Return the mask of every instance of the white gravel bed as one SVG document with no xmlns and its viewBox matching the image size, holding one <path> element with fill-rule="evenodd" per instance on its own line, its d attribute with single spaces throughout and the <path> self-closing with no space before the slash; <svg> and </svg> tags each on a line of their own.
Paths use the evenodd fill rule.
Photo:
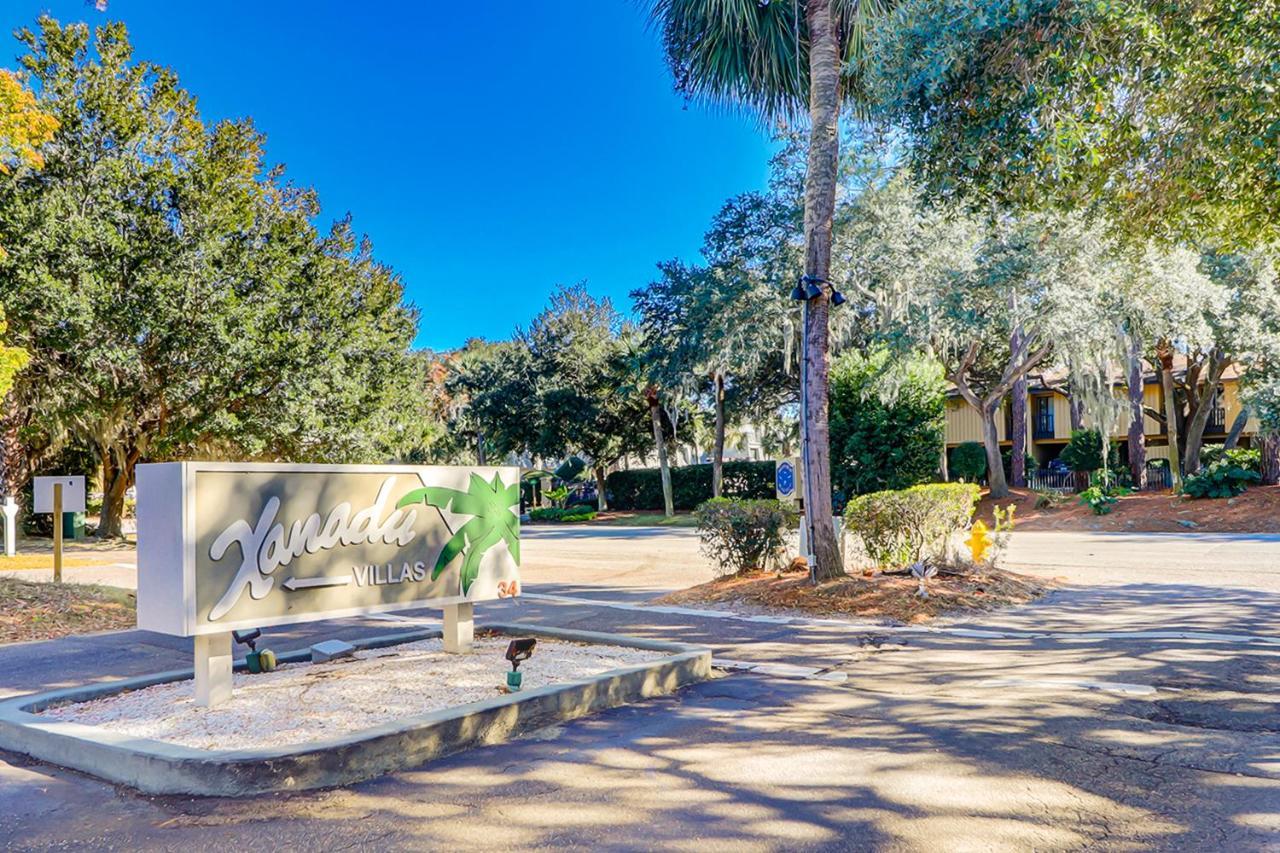
<svg viewBox="0 0 1280 853">
<path fill-rule="evenodd" d="M 127 735 L 205 749 L 270 748 L 325 739 L 366 729 L 383 723 L 499 696 L 511 665 L 502 657 L 511 637 L 477 638 L 470 655 L 445 654 L 439 638 L 356 652 L 355 657 L 321 664 L 285 664 L 270 674 L 235 673 L 233 699 L 212 709 L 195 706 L 192 681 L 172 682 L 87 702 L 48 709 L 41 716 L 94 726 Z M 524 690 L 578 679 L 625 666 L 662 658 L 662 652 L 613 646 L 579 644 L 539 638 L 533 658 L 520 664 Z"/>
</svg>

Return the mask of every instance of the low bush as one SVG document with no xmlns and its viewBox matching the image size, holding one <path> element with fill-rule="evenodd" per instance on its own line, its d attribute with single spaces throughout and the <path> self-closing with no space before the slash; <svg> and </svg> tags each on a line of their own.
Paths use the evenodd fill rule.
<svg viewBox="0 0 1280 853">
<path fill-rule="evenodd" d="M 945 556 L 952 535 L 966 527 L 971 520 L 980 496 L 980 489 L 976 484 L 949 483 L 916 486 L 903 490 L 871 493 L 852 499 L 845 511 L 846 529 L 859 536 L 869 557 L 882 567 L 899 567 L 931 557 Z"/>
<path fill-rule="evenodd" d="M 581 505 L 575 505 L 564 508 L 549 507 L 545 508 L 536 508 L 529 511 L 529 517 L 532 522 L 579 522 L 595 520 L 597 514 L 595 509 Z"/>
<path fill-rule="evenodd" d="M 613 472 L 605 479 L 610 508 L 617 510 L 662 510 L 664 505 L 659 469 L 632 469 Z M 775 465 L 774 461 L 736 461 L 725 463 L 723 468 L 722 497 L 752 499 L 772 499 L 776 493 L 774 481 Z M 691 510 L 712 497 L 712 464 L 701 464 L 671 468 L 674 509 L 679 510 Z"/>
<path fill-rule="evenodd" d="M 977 483 L 984 477 L 987 471 L 987 461 L 985 448 L 981 443 L 969 441 L 959 444 L 952 452 L 949 474 L 953 477 L 962 479 L 970 483 Z"/>
<path fill-rule="evenodd" d="M 1073 472 L 1082 473 L 1092 472 L 1105 467 L 1112 470 L 1121 470 L 1118 447 L 1114 442 L 1107 442 L 1108 459 L 1103 459 L 1103 439 L 1098 429 L 1078 429 L 1072 431 L 1070 441 L 1062 450 L 1058 458 Z"/>
<path fill-rule="evenodd" d="M 798 513 L 790 504 L 771 499 L 738 499 L 718 498 L 703 502 L 693 511 L 704 554 L 716 563 L 725 574 L 780 566 L 787 533 L 798 527 Z"/>
<path fill-rule="evenodd" d="M 1080 493 L 1080 504 L 1089 506 L 1095 515 L 1101 515 L 1110 514 L 1118 500 L 1117 496 L 1111 493 L 1102 486 L 1094 485 L 1086 489 Z"/>
<path fill-rule="evenodd" d="M 1209 445 L 1202 448 L 1200 459 L 1203 467 L 1207 467 L 1224 460 L 1246 470 L 1260 472 L 1261 468 L 1261 453 L 1258 449 L 1234 448 L 1225 451 L 1222 445 Z"/>
<path fill-rule="evenodd" d="M 1247 469 L 1224 458 L 1202 469 L 1200 473 L 1187 477 L 1184 482 L 1184 493 L 1193 498 L 1199 499 L 1210 498 L 1229 498 L 1243 493 L 1248 485 L 1260 482 L 1261 476 L 1257 471 Z"/>
</svg>

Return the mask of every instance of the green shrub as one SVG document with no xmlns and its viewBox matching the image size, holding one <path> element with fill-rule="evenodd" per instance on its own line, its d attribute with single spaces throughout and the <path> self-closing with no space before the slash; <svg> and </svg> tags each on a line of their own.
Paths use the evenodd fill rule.
<svg viewBox="0 0 1280 853">
<path fill-rule="evenodd" d="M 597 514 L 595 510 L 583 505 L 575 505 L 564 508 L 536 508 L 529 511 L 530 522 L 578 522 L 594 520 Z"/>
<path fill-rule="evenodd" d="M 1080 505 L 1088 505 L 1096 515 L 1105 515 L 1111 512 L 1118 500 L 1116 496 L 1103 487 L 1095 484 L 1080 493 Z"/>
<path fill-rule="evenodd" d="M 1249 484 L 1261 482 L 1261 475 L 1256 471 L 1249 470 L 1226 459 L 1221 459 L 1196 474 L 1184 479 L 1184 493 L 1195 499 L 1212 498 L 1230 498 L 1244 492 Z"/>
<path fill-rule="evenodd" d="M 1209 445 L 1202 448 L 1200 457 L 1203 468 L 1224 460 L 1234 465 L 1247 470 L 1261 472 L 1261 453 L 1258 449 L 1234 448 L 1225 451 L 1222 445 Z"/>
<path fill-rule="evenodd" d="M 915 486 L 904 490 L 877 492 L 852 499 L 845 511 L 846 529 L 859 536 L 869 557 L 882 567 L 900 567 L 930 557 L 944 555 L 952 535 L 969 525 L 980 496 L 980 489 L 976 484 L 948 483 Z"/>
<path fill-rule="evenodd" d="M 798 513 L 790 504 L 771 499 L 753 500 L 718 498 L 703 502 L 695 509 L 694 514 L 704 554 L 719 565 L 725 574 L 779 566 L 787 533 L 798 526 Z"/>
<path fill-rule="evenodd" d="M 934 362 L 915 359 L 902 368 L 890 367 L 888 352 L 880 351 L 865 356 L 854 350 L 841 355 L 832 365 L 829 397 L 832 488 L 845 497 L 882 490 L 899 489 L 934 480 L 938 469 L 938 448 L 943 438 L 945 399 L 945 385 L 940 367 Z"/>
<path fill-rule="evenodd" d="M 607 476 L 606 485 L 610 507 L 617 510 L 661 510 L 663 506 L 660 472 L 656 469 L 633 469 L 613 472 Z M 775 466 L 774 461 L 736 461 L 724 463 L 722 497 L 749 499 L 772 499 L 776 494 L 774 482 Z M 709 463 L 671 468 L 674 505 L 676 510 L 691 510 L 712 497 L 712 467 Z"/>
<path fill-rule="evenodd" d="M 950 475 L 954 478 L 960 478 L 969 483 L 977 483 L 984 477 L 987 471 L 987 460 L 984 446 L 980 442 L 963 442 L 953 450 L 950 466 Z"/>
<path fill-rule="evenodd" d="M 1061 452 L 1059 458 L 1072 472 L 1087 473 L 1103 468 L 1102 447 L 1103 443 L 1101 433 L 1095 429 L 1072 430 L 1071 439 Z M 1117 444 L 1108 442 L 1109 456 L 1106 467 L 1113 470 L 1121 469 Z"/>
</svg>

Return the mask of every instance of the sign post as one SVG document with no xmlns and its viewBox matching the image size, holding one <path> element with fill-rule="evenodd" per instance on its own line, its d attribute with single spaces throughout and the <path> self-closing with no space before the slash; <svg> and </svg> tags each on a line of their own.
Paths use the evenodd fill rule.
<svg viewBox="0 0 1280 853">
<path fill-rule="evenodd" d="M 16 515 L 19 508 L 12 496 L 6 496 L 4 504 L 0 508 L 3 512 L 5 518 L 4 525 L 5 552 L 8 557 L 16 556 Z"/>
<path fill-rule="evenodd" d="M 53 529 L 53 579 L 55 583 L 62 583 L 62 564 L 63 530 L 62 516 L 63 512 L 63 485 L 56 482 L 53 486 L 53 507 L 52 511 L 54 520 Z"/>
<path fill-rule="evenodd" d="M 60 476 L 35 477 L 33 484 L 33 510 L 37 513 L 53 513 L 53 580 L 58 583 L 62 582 L 63 512 L 83 512 L 85 508 L 85 476 Z"/>
<path fill-rule="evenodd" d="M 519 595 L 519 469 L 506 467 L 364 466 L 186 462 L 138 465 L 138 628 L 194 638 L 195 701 L 202 706 L 215 705 L 231 697 L 232 631 L 431 606 L 443 610 L 444 650 L 464 654 L 473 647 L 475 602 Z"/>
</svg>

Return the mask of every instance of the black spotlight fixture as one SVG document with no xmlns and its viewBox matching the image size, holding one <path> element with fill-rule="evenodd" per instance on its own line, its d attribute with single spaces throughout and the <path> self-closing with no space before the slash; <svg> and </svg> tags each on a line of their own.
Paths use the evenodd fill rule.
<svg viewBox="0 0 1280 853">
<path fill-rule="evenodd" d="M 831 301 L 832 305 L 837 307 L 844 304 L 847 300 L 845 296 L 841 292 L 833 290 Z"/>
<path fill-rule="evenodd" d="M 521 638 L 510 641 L 504 656 L 512 665 L 512 671 L 507 674 L 507 690 L 513 692 L 521 689 L 522 675 L 518 670 L 520 663 L 529 659 L 532 655 L 536 646 L 536 638 Z"/>
<path fill-rule="evenodd" d="M 824 279 L 814 276 L 810 276 L 806 274 L 801 276 L 799 282 L 791 294 L 793 299 L 797 301 L 808 301 L 818 297 L 822 294 L 821 284 L 825 283 Z"/>
</svg>

